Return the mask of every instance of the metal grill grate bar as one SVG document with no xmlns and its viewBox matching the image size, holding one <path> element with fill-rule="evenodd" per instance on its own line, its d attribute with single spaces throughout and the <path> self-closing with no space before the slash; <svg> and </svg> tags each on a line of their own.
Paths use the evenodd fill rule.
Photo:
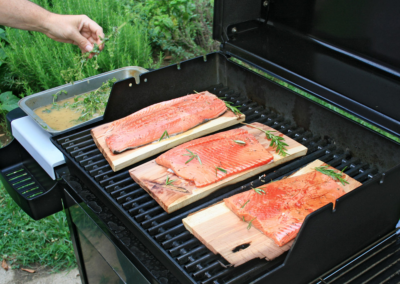
<svg viewBox="0 0 400 284">
<path fill-rule="evenodd" d="M 258 260 L 251 261 L 251 268 L 247 264 L 235 268 L 225 265 L 225 260 L 213 254 L 183 227 L 182 221 L 188 214 L 210 205 L 224 198 L 243 191 L 251 186 L 259 186 L 271 180 L 276 180 L 288 175 L 316 159 L 326 162 L 342 171 L 346 166 L 345 173 L 362 182 L 368 181 L 377 173 L 376 169 L 351 156 L 350 152 L 345 152 L 321 138 L 302 128 L 297 127 L 280 115 L 271 110 L 240 96 L 240 94 L 220 84 L 207 89 L 210 91 L 237 105 L 241 105 L 240 109 L 246 114 L 246 123 L 259 122 L 272 127 L 308 147 L 308 154 L 287 164 L 279 166 L 268 172 L 260 179 L 255 178 L 252 182 L 222 195 L 216 199 L 205 202 L 195 208 L 182 209 L 171 215 L 167 213 L 142 189 L 131 179 L 127 170 L 113 172 L 107 162 L 97 148 L 90 134 L 90 130 L 86 130 L 66 136 L 57 140 L 68 153 L 92 176 L 99 186 L 120 204 L 121 208 L 130 216 L 133 222 L 138 222 L 143 229 L 176 260 L 176 265 L 180 265 L 183 270 L 192 273 L 194 282 L 209 283 L 225 283 L 248 282 L 256 276 L 277 265 L 283 260 L 270 261 Z"/>
</svg>

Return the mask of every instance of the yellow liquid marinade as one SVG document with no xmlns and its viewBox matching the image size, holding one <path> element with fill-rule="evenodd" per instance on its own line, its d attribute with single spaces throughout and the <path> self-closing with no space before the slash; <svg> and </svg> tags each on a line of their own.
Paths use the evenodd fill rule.
<svg viewBox="0 0 400 284">
<path fill-rule="evenodd" d="M 78 119 L 82 114 L 82 108 L 74 109 L 67 107 L 62 106 L 67 102 L 72 105 L 75 101 L 74 100 L 75 96 L 67 99 L 56 102 L 60 106 L 60 109 L 51 109 L 52 105 L 51 104 L 35 109 L 34 112 L 37 115 L 50 127 L 54 130 L 60 131 L 67 129 L 83 122 L 84 121 L 78 121 Z M 93 117 L 97 117 L 101 115 L 96 113 Z M 84 98 L 79 98 L 80 101 Z M 46 111 L 50 109 L 50 112 Z"/>
</svg>

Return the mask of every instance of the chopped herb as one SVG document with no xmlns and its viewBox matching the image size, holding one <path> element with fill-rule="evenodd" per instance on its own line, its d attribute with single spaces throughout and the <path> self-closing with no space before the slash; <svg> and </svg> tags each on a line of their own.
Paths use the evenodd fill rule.
<svg viewBox="0 0 400 284">
<path fill-rule="evenodd" d="M 51 113 L 51 110 L 46 108 L 47 109 L 45 109 L 41 112 L 47 113 Z"/>
<path fill-rule="evenodd" d="M 271 133 L 277 131 L 267 131 L 253 125 L 245 123 L 242 122 L 242 124 L 246 125 L 259 130 L 265 133 L 267 138 L 267 139 L 271 140 L 270 147 L 275 147 L 278 154 L 284 157 L 288 155 L 286 146 L 288 146 L 288 144 L 284 143 L 284 138 L 273 134 Z"/>
<path fill-rule="evenodd" d="M 170 138 L 168 133 L 167 130 L 165 130 L 161 137 L 158 141 L 161 141 L 164 137 L 169 138 Z"/>
<path fill-rule="evenodd" d="M 167 176 L 166 183 L 166 185 L 170 185 L 175 181 L 177 180 L 170 180 L 169 176 Z"/>
<path fill-rule="evenodd" d="M 328 169 L 329 165 L 325 165 L 327 166 L 316 167 L 315 169 L 323 174 L 327 175 L 331 177 L 336 181 L 340 181 L 343 186 L 346 184 L 349 184 L 349 182 L 342 178 L 343 174 L 343 172 L 346 168 L 339 172 L 336 172 L 336 171 L 332 169 Z"/>
<path fill-rule="evenodd" d="M 183 154 L 183 156 L 190 156 L 190 159 L 184 163 L 186 164 L 193 160 L 194 158 L 198 158 L 197 159 L 202 166 L 202 163 L 200 157 L 196 154 L 195 154 L 191 151 L 187 149 L 186 150 L 190 153 L 188 154 Z"/>
<path fill-rule="evenodd" d="M 217 177 L 217 171 L 220 171 L 226 174 L 227 174 L 227 170 L 224 169 L 220 167 L 216 167 L 216 172 L 215 170 L 216 174 Z"/>
<path fill-rule="evenodd" d="M 247 229 L 250 230 L 252 226 L 252 222 L 258 217 L 255 217 L 251 220 L 250 221 L 248 224 Z"/>
<path fill-rule="evenodd" d="M 261 195 L 266 193 L 265 192 L 263 189 L 259 188 L 253 188 L 256 193 Z"/>
<path fill-rule="evenodd" d="M 245 202 L 241 207 L 242 208 L 244 208 L 247 204 L 247 203 L 251 201 L 249 200 Z"/>
<path fill-rule="evenodd" d="M 246 145 L 246 142 L 239 140 L 233 140 L 234 142 L 240 145 Z"/>
<path fill-rule="evenodd" d="M 57 103 L 55 102 L 58 98 L 58 95 L 63 94 L 67 94 L 67 91 L 63 90 L 61 90 L 59 91 L 51 96 L 53 96 L 53 104 Z"/>
<path fill-rule="evenodd" d="M 242 218 L 243 222 L 245 222 L 245 217 L 243 215 Z"/>
</svg>

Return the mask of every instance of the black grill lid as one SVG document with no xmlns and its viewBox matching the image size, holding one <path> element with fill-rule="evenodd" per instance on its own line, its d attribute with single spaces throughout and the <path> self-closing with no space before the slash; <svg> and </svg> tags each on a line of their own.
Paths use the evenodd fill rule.
<svg viewBox="0 0 400 284">
<path fill-rule="evenodd" d="M 400 1 L 392 0 L 377 1 L 367 0 L 362 1 L 332 0 L 319 1 L 311 0 L 300 1 L 296 0 L 215 0 L 214 17 L 214 39 L 222 42 L 221 49 L 228 55 L 232 55 L 327 101 L 395 135 L 400 137 L 400 20 Z"/>
</svg>

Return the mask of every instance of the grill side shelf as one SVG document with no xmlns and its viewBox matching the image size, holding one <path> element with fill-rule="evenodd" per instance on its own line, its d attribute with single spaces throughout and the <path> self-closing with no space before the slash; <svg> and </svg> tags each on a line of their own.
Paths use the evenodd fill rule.
<svg viewBox="0 0 400 284">
<path fill-rule="evenodd" d="M 13 199 L 21 208 L 25 212 L 32 218 L 35 220 L 39 220 L 62 210 L 62 206 L 60 193 L 57 181 L 54 182 L 53 185 L 46 189 L 43 184 L 36 179 L 33 171 L 37 170 L 40 171 L 42 170 L 39 165 L 29 168 L 22 163 L 19 163 L 1 170 L 0 173 L 0 179 L 7 191 Z"/>
</svg>

